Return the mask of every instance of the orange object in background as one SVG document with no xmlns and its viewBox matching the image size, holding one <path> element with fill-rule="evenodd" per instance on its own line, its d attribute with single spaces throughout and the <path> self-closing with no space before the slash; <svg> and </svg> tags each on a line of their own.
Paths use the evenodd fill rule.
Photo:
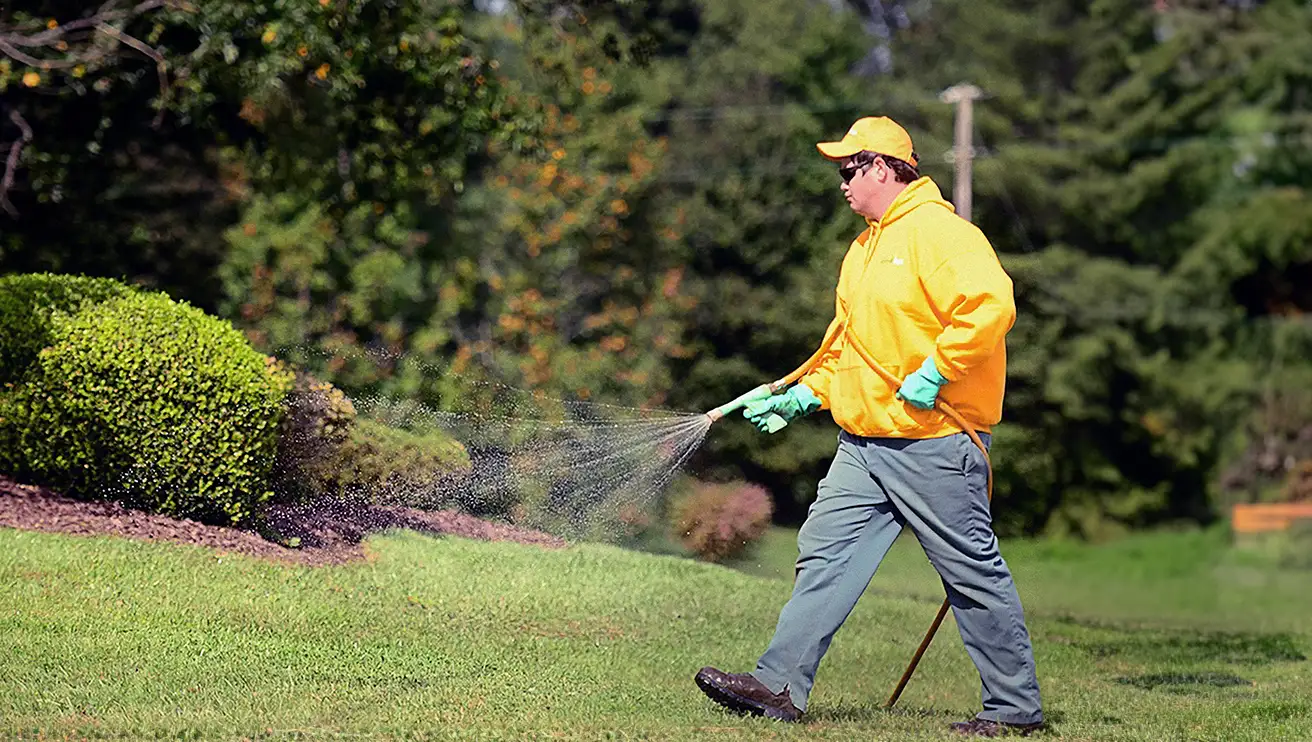
<svg viewBox="0 0 1312 742">
<path fill-rule="evenodd" d="M 1312 502 L 1294 502 L 1292 503 L 1267 503 L 1234 505 L 1232 512 L 1232 528 L 1235 533 L 1248 534 L 1286 530 L 1294 520 L 1312 519 Z"/>
</svg>

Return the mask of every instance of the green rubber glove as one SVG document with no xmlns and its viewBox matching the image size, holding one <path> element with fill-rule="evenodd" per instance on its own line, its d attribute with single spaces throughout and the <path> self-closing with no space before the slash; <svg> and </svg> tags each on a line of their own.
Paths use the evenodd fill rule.
<svg viewBox="0 0 1312 742">
<path fill-rule="evenodd" d="M 907 376 L 902 385 L 896 393 L 896 397 L 918 408 L 926 410 L 933 409 L 940 389 L 948 380 L 938 371 L 932 356 L 927 358 L 918 370 Z"/>
<path fill-rule="evenodd" d="M 783 427 L 775 420 L 771 420 L 772 416 L 778 416 L 785 424 L 793 419 L 812 413 L 821 408 L 821 402 L 810 388 L 802 384 L 796 384 L 784 392 L 747 404 L 744 409 L 743 416 L 751 421 L 760 431 L 772 433 Z"/>
</svg>

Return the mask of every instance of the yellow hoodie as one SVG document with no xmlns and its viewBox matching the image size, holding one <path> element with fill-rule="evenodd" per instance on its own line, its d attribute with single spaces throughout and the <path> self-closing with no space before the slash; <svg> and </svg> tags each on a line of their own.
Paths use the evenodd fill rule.
<svg viewBox="0 0 1312 742">
<path fill-rule="evenodd" d="M 1005 336 L 1015 321 L 1013 286 L 986 237 L 974 225 L 958 216 L 930 178 L 923 177 L 908 185 L 883 216 L 851 244 L 842 264 L 836 294 L 836 320 L 847 319 L 849 329 L 866 351 L 896 378 L 903 379 L 930 357 L 947 381 L 939 395 L 981 433 L 1000 421 L 1006 374 Z M 932 438 L 959 432 L 959 426 L 938 410 L 921 410 L 893 396 L 896 390 L 880 376 L 852 349 L 845 352 L 842 334 L 799 381 L 812 389 L 843 430 L 865 437 Z"/>
</svg>

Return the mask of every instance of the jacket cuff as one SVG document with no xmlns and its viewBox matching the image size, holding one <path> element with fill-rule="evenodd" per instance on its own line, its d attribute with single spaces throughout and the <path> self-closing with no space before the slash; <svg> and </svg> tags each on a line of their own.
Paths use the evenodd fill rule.
<svg viewBox="0 0 1312 742">
<path fill-rule="evenodd" d="M 939 377 L 945 379 L 942 383 L 946 383 L 960 380 L 963 375 L 959 373 L 939 350 L 935 350 L 926 360 L 926 365 L 932 365 L 933 370 Z"/>
<path fill-rule="evenodd" d="M 798 383 L 793 388 L 793 395 L 799 405 L 804 415 L 814 412 L 822 407 L 822 403 L 819 397 L 815 394 L 811 388 L 804 384 Z"/>
</svg>

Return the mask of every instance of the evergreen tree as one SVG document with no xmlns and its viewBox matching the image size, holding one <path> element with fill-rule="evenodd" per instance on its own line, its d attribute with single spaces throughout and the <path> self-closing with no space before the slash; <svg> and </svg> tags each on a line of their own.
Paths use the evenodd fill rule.
<svg viewBox="0 0 1312 742">
<path fill-rule="evenodd" d="M 1132 0 L 1107 0 L 1096 4 L 1039 2 L 980 10 L 978 3 L 939 2 L 893 45 L 905 76 L 887 83 L 891 89 L 939 87 L 967 78 L 991 94 L 977 109 L 984 156 L 977 164 L 977 220 L 994 240 L 1016 281 L 1021 317 L 1011 337 L 1012 365 L 1006 419 L 998 437 L 999 519 L 1006 527 L 1092 533 L 1175 518 L 1205 519 L 1216 513 L 1216 473 L 1268 373 L 1275 348 L 1306 348 L 1306 324 L 1287 321 L 1308 308 L 1308 283 L 1296 281 L 1312 264 L 1307 228 L 1306 117 L 1298 111 L 1309 68 L 1308 36 L 1312 13 L 1303 3 L 1271 2 L 1255 8 L 1221 2 L 1173 3 L 1164 8 Z M 946 148 L 951 120 L 922 112 L 920 120 Z M 936 42 L 942 36 L 963 41 L 947 47 Z"/>
</svg>

